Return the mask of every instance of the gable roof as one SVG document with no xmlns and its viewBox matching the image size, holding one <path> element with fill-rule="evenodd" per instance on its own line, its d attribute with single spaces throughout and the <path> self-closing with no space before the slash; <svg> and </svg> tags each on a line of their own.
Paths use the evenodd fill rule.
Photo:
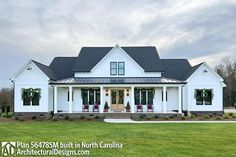
<svg viewBox="0 0 236 157">
<path fill-rule="evenodd" d="M 31 61 L 45 74 L 46 74 L 49 79 L 53 80 L 57 80 L 57 78 L 53 70 L 49 67 L 43 64 L 33 60 Z"/>
<path fill-rule="evenodd" d="M 72 69 L 74 64 L 77 57 L 55 57 L 49 66 L 55 74 L 58 80 L 61 79 L 69 78 L 74 76 Z"/>
<path fill-rule="evenodd" d="M 196 65 L 192 67 L 187 71 L 186 72 L 184 76 L 183 77 L 184 80 L 186 80 L 199 68 L 204 62 L 201 63 Z"/>
<path fill-rule="evenodd" d="M 162 72 L 162 77 L 183 81 L 187 80 L 203 63 L 193 66 L 192 67 L 187 59 L 160 59 L 157 51 L 155 47 L 149 46 L 144 47 L 120 47 L 146 72 Z M 78 57 L 55 57 L 49 66 L 43 64 L 33 60 L 30 60 L 49 78 L 53 81 L 66 79 L 74 77 L 74 71 L 83 72 L 90 72 L 114 47 L 82 47 Z"/>
<path fill-rule="evenodd" d="M 162 63 L 164 67 L 164 71 L 162 75 L 165 77 L 171 78 L 174 79 L 182 80 L 186 80 L 185 78 L 186 72 L 190 70 L 191 68 L 192 70 L 192 67 L 188 60 L 186 59 L 161 59 L 161 63 Z"/>
<path fill-rule="evenodd" d="M 121 47 L 140 67 L 144 69 L 145 72 L 159 72 L 165 70 L 160 62 L 160 59 L 157 51 L 155 47 L 148 46 L 146 47 Z M 72 71 L 81 72 L 89 72 L 111 51 L 113 47 L 82 47 L 80 51 L 78 58 L 75 61 Z"/>
</svg>

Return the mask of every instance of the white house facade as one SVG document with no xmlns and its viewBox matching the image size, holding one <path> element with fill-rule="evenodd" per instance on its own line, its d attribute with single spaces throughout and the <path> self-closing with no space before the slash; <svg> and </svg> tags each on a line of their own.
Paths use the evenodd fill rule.
<svg viewBox="0 0 236 157">
<path fill-rule="evenodd" d="M 223 112 L 223 88 L 225 85 L 222 78 L 206 63 L 201 63 L 195 66 L 191 66 L 187 59 L 160 59 L 157 51 L 155 47 L 121 47 L 118 44 L 114 47 L 82 47 L 78 57 L 56 57 L 49 66 L 40 63 L 33 60 L 28 61 L 11 79 L 14 84 L 15 101 L 14 102 L 14 111 L 15 115 L 28 114 L 47 114 L 52 113 L 56 115 L 65 113 L 70 114 L 94 113 L 98 114 L 111 113 L 131 113 L 129 114 L 144 113 L 168 114 L 170 113 L 181 114 L 184 112 Z"/>
</svg>

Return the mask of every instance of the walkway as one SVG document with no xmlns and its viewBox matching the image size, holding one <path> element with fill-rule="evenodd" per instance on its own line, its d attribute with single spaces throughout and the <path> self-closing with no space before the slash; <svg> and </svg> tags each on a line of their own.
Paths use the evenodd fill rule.
<svg viewBox="0 0 236 157">
<path fill-rule="evenodd" d="M 105 119 L 104 121 L 108 123 L 139 123 L 137 124 L 144 123 L 157 123 L 161 124 L 168 123 L 235 123 L 236 125 L 236 121 L 134 121 L 130 119 Z"/>
</svg>

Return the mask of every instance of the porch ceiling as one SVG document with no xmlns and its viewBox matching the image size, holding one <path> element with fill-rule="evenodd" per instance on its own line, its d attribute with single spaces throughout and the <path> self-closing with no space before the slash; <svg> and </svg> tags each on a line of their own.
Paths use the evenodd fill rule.
<svg viewBox="0 0 236 157">
<path fill-rule="evenodd" d="M 187 82 L 183 81 L 177 80 L 164 77 L 72 77 L 74 78 L 70 78 L 56 81 L 51 81 L 50 85 L 51 84 L 184 84 Z"/>
</svg>

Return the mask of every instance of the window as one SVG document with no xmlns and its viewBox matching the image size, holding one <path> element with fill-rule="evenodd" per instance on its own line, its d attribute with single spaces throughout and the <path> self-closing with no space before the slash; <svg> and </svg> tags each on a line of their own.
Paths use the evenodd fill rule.
<svg viewBox="0 0 236 157">
<path fill-rule="evenodd" d="M 136 89 L 135 89 L 134 93 L 135 92 L 134 94 L 135 98 L 135 105 L 139 105 L 140 103 L 140 90 Z"/>
<path fill-rule="evenodd" d="M 205 99 L 205 105 L 212 105 L 212 90 L 206 90 L 204 91 L 208 94 L 207 95 Z"/>
<path fill-rule="evenodd" d="M 67 100 L 69 103 L 69 90 L 67 93 Z M 73 100 L 73 90 L 72 92 L 72 102 Z"/>
<path fill-rule="evenodd" d="M 153 105 L 153 101 L 154 95 L 153 90 L 148 90 L 148 105 Z"/>
<path fill-rule="evenodd" d="M 39 93 L 34 93 L 34 96 L 32 98 L 32 106 L 39 106 Z"/>
<path fill-rule="evenodd" d="M 141 90 L 141 103 L 142 105 L 146 105 L 146 90 Z"/>
<path fill-rule="evenodd" d="M 26 106 L 30 106 L 30 98 L 25 90 L 24 92 L 23 90 L 23 105 Z"/>
<path fill-rule="evenodd" d="M 35 88 L 37 89 L 30 88 L 26 89 L 22 88 L 22 94 L 23 106 L 39 106 L 39 103 L 41 95 L 41 89 L 39 88 Z"/>
<path fill-rule="evenodd" d="M 98 90 L 100 89 L 96 90 L 96 98 L 95 96 L 96 100 L 96 104 L 100 104 L 100 90 Z"/>
<path fill-rule="evenodd" d="M 82 89 L 81 93 L 82 99 L 84 105 L 92 105 L 96 104 L 100 105 L 100 89 Z"/>
<path fill-rule="evenodd" d="M 212 101 L 213 95 L 212 89 L 196 89 L 195 91 L 196 105 L 212 105 Z"/>
<path fill-rule="evenodd" d="M 138 104 L 145 105 L 153 105 L 154 91 L 154 89 L 135 89 L 134 92 L 135 101 L 135 105 L 140 105 Z"/>
<path fill-rule="evenodd" d="M 91 89 L 89 91 L 89 104 L 92 105 L 94 104 L 94 91 L 95 90 Z"/>
<path fill-rule="evenodd" d="M 125 63 L 123 62 L 118 62 L 118 75 L 125 75 Z"/>
<path fill-rule="evenodd" d="M 168 94 L 166 90 L 166 101 L 168 101 Z M 162 90 L 162 102 L 164 98 L 163 92 Z"/>
<path fill-rule="evenodd" d="M 110 74 L 113 75 L 117 75 L 117 62 L 111 62 L 110 65 Z"/>
<path fill-rule="evenodd" d="M 82 89 L 82 95 L 83 105 L 87 105 L 88 103 L 88 90 L 86 89 Z"/>
<path fill-rule="evenodd" d="M 203 105 L 202 91 L 202 90 L 197 89 L 195 92 L 196 92 L 196 104 L 199 105 Z"/>
</svg>

